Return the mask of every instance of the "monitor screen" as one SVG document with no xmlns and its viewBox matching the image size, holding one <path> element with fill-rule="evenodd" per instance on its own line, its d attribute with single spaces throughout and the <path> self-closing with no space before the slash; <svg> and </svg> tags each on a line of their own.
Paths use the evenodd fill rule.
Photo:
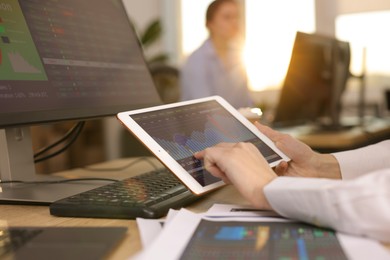
<svg viewBox="0 0 390 260">
<path fill-rule="evenodd" d="M 141 52 L 140 47 L 121 2 L 114 0 L 69 0 L 65 1 L 49 0 L 2 0 L 0 14 L 0 127 L 23 125 L 27 124 L 113 115 L 120 111 L 160 104 L 159 98 Z"/>
<path fill-rule="evenodd" d="M 296 125 L 311 122 L 319 122 L 323 120 L 328 120 L 332 124 L 337 124 L 338 116 L 340 112 L 340 103 L 341 95 L 345 87 L 349 74 L 350 53 L 349 44 L 346 42 L 339 41 L 335 38 L 317 34 L 309 34 L 298 32 L 294 44 L 291 58 L 288 70 L 280 96 L 275 115 L 274 121 L 274 125 L 279 126 Z"/>
<path fill-rule="evenodd" d="M 142 50 L 121 0 L 1 0 L 0 5 L 0 177 L 2 182 L 19 180 L 23 181 L 36 179 L 29 126 L 40 123 L 48 123 L 66 120 L 79 120 L 114 115 L 121 111 L 161 104 L 161 102 L 143 56 Z M 55 188 L 43 185 L 7 185 L 3 182 L 0 187 L 0 200 L 9 202 L 48 203 L 81 192 L 82 190 L 71 191 L 69 187 Z M 59 194 L 54 194 L 58 191 L 66 191 Z"/>
</svg>

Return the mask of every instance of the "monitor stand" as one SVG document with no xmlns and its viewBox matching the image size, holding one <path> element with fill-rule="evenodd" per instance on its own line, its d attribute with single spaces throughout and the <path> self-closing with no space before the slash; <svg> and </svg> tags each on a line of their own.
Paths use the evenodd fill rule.
<svg viewBox="0 0 390 260">
<path fill-rule="evenodd" d="M 56 176 L 36 175 L 35 168 L 30 130 L 27 126 L 23 128 L 12 128 L 0 129 L 0 181 L 40 181 L 57 179 L 61 178 Z M 19 183 L 5 184 L 0 184 L 0 204 L 32 204 L 47 205 L 57 200 L 74 195 L 78 193 L 96 188 L 108 183 L 97 181 L 81 181 L 79 182 L 52 184 L 23 184 Z"/>
</svg>

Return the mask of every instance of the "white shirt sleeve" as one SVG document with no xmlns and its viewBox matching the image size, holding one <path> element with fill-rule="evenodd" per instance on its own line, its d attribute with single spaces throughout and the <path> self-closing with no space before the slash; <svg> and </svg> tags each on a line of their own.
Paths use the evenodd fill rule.
<svg viewBox="0 0 390 260">
<path fill-rule="evenodd" d="M 351 180 L 334 180 L 311 178 L 289 177 L 279 177 L 273 181 L 264 188 L 265 195 L 273 209 L 281 215 L 290 218 L 307 222 L 320 226 L 329 227 L 339 231 L 355 235 L 367 236 L 385 242 L 390 242 L 390 169 L 382 170 Z"/>
<path fill-rule="evenodd" d="M 382 169 L 390 169 L 390 139 L 376 144 L 354 150 L 336 153 L 332 154 L 335 156 L 339 163 L 342 176 L 342 179 L 352 179 L 374 171 Z"/>
</svg>

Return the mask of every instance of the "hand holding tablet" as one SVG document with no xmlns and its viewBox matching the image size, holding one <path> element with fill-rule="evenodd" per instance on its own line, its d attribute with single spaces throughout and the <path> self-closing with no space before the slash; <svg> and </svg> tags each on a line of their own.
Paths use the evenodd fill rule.
<svg viewBox="0 0 390 260">
<path fill-rule="evenodd" d="M 203 168 L 202 162 L 194 157 L 194 153 L 198 152 L 222 142 L 228 143 L 249 142 L 255 145 L 259 150 L 271 167 L 275 166 L 283 160 L 288 162 L 289 158 L 276 148 L 274 144 L 251 123 L 221 97 L 216 96 L 205 98 L 149 108 L 119 113 L 118 118 L 151 152 L 195 194 L 201 194 L 222 186 L 224 182 L 213 176 Z"/>
</svg>

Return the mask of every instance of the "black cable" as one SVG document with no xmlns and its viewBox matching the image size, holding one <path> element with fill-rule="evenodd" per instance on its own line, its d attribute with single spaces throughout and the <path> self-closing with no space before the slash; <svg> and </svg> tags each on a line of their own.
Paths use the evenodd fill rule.
<svg viewBox="0 0 390 260">
<path fill-rule="evenodd" d="M 95 178 L 82 178 L 66 179 L 47 181 L 22 181 L 18 180 L 6 181 L 0 181 L 0 185 L 5 184 L 19 183 L 20 184 L 55 184 L 72 182 L 85 181 L 102 181 L 119 182 L 120 180 L 113 179 L 109 178 L 97 178 L 93 177 Z M 128 168 L 134 165 L 143 161 L 145 161 L 149 163 L 155 170 L 159 169 L 152 161 L 149 157 L 140 157 L 142 158 L 138 158 L 122 167 L 112 168 L 95 168 L 97 169 L 87 167 L 83 168 L 84 170 L 93 171 L 120 171 Z"/>
<path fill-rule="evenodd" d="M 57 146 L 67 140 L 70 136 L 74 134 L 77 129 L 81 126 L 82 122 L 79 122 L 73 126 L 64 136 L 52 144 L 43 148 L 42 148 L 34 154 L 34 158 L 36 158 L 40 156 L 40 155 L 45 153 L 51 149 Z"/>
<path fill-rule="evenodd" d="M 77 138 L 80 134 L 85 124 L 84 120 L 83 122 L 78 122 L 77 126 L 74 131 L 73 135 L 68 143 L 63 146 L 65 147 L 63 147 L 57 151 L 43 157 L 39 158 L 35 158 L 34 162 L 37 163 L 41 162 L 48 159 L 52 158 L 62 153 L 66 150 L 75 142 Z"/>
<path fill-rule="evenodd" d="M 143 161 L 146 161 L 156 170 L 160 169 L 154 164 L 150 158 L 146 157 L 140 157 L 142 158 L 138 158 L 131 162 L 123 166 L 114 168 L 93 168 L 87 167 L 83 168 L 84 170 L 100 172 L 111 171 L 121 171 L 126 169 L 134 165 Z"/>
<path fill-rule="evenodd" d="M 55 184 L 72 182 L 85 181 L 101 181 L 120 182 L 121 180 L 114 179 L 108 178 L 98 178 L 95 177 L 91 178 L 84 178 L 64 179 L 48 181 L 22 181 L 18 180 L 6 181 L 1 181 L 0 179 L 0 185 L 5 184 L 19 183 L 20 184 Z M 95 169 L 86 167 L 82 169 L 86 170 L 99 172 L 97 171 L 120 171 L 128 168 L 134 165 L 143 161 L 146 161 L 156 170 L 160 169 L 153 162 L 149 157 L 140 157 L 142 158 L 138 158 L 122 167 L 114 168 L 97 168 Z"/>
<path fill-rule="evenodd" d="M 8 181 L 0 181 L 0 185 L 3 184 L 17 183 L 24 184 L 55 184 L 72 182 L 85 181 L 102 181 L 119 182 L 120 180 L 113 179 L 107 178 L 75 178 L 73 179 L 65 179 L 49 181 L 22 181 L 18 180 Z"/>
</svg>

